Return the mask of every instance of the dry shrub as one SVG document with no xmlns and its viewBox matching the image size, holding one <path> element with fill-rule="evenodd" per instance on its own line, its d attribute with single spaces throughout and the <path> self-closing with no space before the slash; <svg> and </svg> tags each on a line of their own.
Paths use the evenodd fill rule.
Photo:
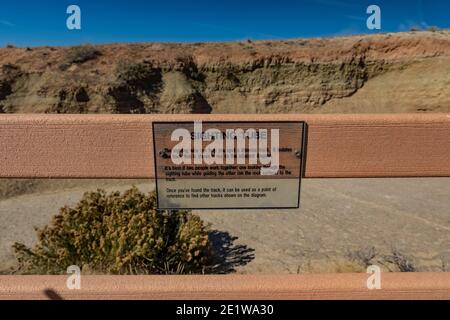
<svg viewBox="0 0 450 320">
<path fill-rule="evenodd" d="M 348 253 L 348 258 L 353 261 L 354 261 L 363 266 L 366 268 L 373 264 L 373 261 L 377 255 L 377 252 L 374 246 L 371 247 L 367 247 Z"/>
<path fill-rule="evenodd" d="M 427 31 L 434 32 L 436 32 L 440 30 L 439 27 L 435 26 L 429 26 L 427 29 Z"/>
<path fill-rule="evenodd" d="M 412 258 L 408 257 L 396 248 L 392 248 L 390 254 L 386 255 L 379 255 L 375 247 L 372 246 L 363 248 L 353 251 L 349 251 L 346 256 L 335 256 L 329 257 L 325 260 L 310 260 L 304 265 L 298 268 L 297 273 L 303 272 L 312 273 L 338 273 L 361 272 L 365 272 L 370 265 L 377 265 L 381 268 L 383 272 L 417 272 L 418 269 Z M 442 262 L 440 268 L 442 271 L 446 270 L 446 266 L 444 262 Z"/>
<path fill-rule="evenodd" d="M 160 84 L 162 78 L 160 69 L 153 67 L 152 63 L 146 62 L 136 62 L 120 61 L 117 65 L 115 72 L 117 80 L 119 85 L 126 85 L 134 89 L 153 90 Z"/>
<path fill-rule="evenodd" d="M 66 55 L 66 59 L 67 63 L 71 64 L 74 63 L 79 64 L 95 59 L 102 54 L 101 53 L 100 51 L 94 47 L 90 45 L 82 45 L 78 46 L 72 47 L 68 49 Z"/>
<path fill-rule="evenodd" d="M 357 262 L 344 257 L 335 256 L 337 257 L 329 257 L 325 260 L 308 260 L 306 264 L 298 267 L 297 273 L 356 273 L 365 272 L 364 266 Z"/>
<path fill-rule="evenodd" d="M 389 255 L 384 256 L 384 259 L 387 264 L 393 265 L 396 270 L 394 271 L 403 272 L 414 272 L 418 271 L 414 263 L 410 257 L 408 257 L 401 252 L 397 249 L 396 248 L 392 248 L 392 253 Z"/>
<path fill-rule="evenodd" d="M 18 272 L 28 274 L 64 274 L 69 265 L 78 265 L 84 272 L 95 273 L 128 274 L 196 273 L 202 272 L 210 257 L 210 245 L 208 237 L 208 228 L 199 217 L 187 211 L 157 211 L 155 193 L 145 195 L 134 187 L 123 194 L 116 192 L 108 194 L 102 190 L 85 193 L 81 201 L 74 207 L 61 208 L 59 214 L 54 217 L 52 223 L 37 231 L 39 242 L 33 249 L 17 242 L 13 245 L 19 264 Z"/>
</svg>

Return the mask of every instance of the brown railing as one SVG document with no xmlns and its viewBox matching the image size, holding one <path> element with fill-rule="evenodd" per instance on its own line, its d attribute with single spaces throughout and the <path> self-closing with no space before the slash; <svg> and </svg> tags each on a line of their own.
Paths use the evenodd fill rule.
<svg viewBox="0 0 450 320">
<path fill-rule="evenodd" d="M 308 125 L 306 143 L 305 178 L 338 177 L 450 177 L 450 114 L 349 115 L 302 115 L 298 114 L 268 115 L 14 115 L 0 115 L 0 177 L 5 178 L 150 178 L 154 176 L 151 121 L 204 120 L 226 121 L 247 120 L 305 120 Z M 397 298 L 450 299 L 450 273 L 383 273 L 382 290 L 369 290 L 366 286 L 367 274 L 244 275 L 190 276 L 83 276 L 82 290 L 67 290 L 65 276 L 0 276 L 0 298 L 186 298 L 190 299 L 211 298 L 288 299 L 307 298 Z"/>
</svg>

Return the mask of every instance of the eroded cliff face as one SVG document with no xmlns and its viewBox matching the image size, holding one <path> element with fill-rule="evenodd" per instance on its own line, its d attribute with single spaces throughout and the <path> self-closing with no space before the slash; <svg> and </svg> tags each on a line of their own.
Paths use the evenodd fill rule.
<svg viewBox="0 0 450 320">
<path fill-rule="evenodd" d="M 18 48 L 0 49 L 0 112 L 57 113 L 260 113 L 399 112 L 450 111 L 450 31 L 436 31 L 304 40 L 181 44 L 122 44 L 101 46 Z"/>
</svg>

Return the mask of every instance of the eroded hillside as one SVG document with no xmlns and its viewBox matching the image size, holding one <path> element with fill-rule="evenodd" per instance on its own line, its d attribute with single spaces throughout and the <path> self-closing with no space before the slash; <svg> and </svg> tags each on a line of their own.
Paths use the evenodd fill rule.
<svg viewBox="0 0 450 320">
<path fill-rule="evenodd" d="M 182 44 L 166 43 L 118 44 L 95 46 L 19 48 L 0 48 L 0 112 L 53 113 L 282 113 L 387 112 L 450 112 L 450 31 L 434 31 L 331 38 L 278 41 L 248 41 L 224 43 L 198 43 Z"/>
</svg>

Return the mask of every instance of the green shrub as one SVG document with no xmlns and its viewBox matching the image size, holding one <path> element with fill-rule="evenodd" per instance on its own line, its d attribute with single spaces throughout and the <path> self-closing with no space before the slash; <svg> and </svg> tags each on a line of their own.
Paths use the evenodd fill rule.
<svg viewBox="0 0 450 320">
<path fill-rule="evenodd" d="M 51 224 L 38 231 L 39 243 L 32 249 L 16 242 L 13 247 L 18 260 L 18 272 L 28 274 L 64 274 L 69 265 L 78 265 L 84 272 L 95 273 L 128 274 L 198 273 L 203 271 L 210 258 L 210 243 L 208 237 L 208 228 L 199 217 L 187 211 L 157 211 L 155 194 L 144 195 L 134 187 L 123 194 L 116 192 L 108 194 L 102 190 L 86 193 L 76 206 L 61 208 L 59 214 L 54 217 Z"/>
<path fill-rule="evenodd" d="M 80 64 L 85 62 L 91 60 L 95 59 L 101 54 L 99 50 L 94 47 L 90 45 L 82 45 L 80 46 L 76 46 L 69 48 L 66 54 L 66 57 L 67 63 L 73 64 L 72 63 Z"/>
</svg>

